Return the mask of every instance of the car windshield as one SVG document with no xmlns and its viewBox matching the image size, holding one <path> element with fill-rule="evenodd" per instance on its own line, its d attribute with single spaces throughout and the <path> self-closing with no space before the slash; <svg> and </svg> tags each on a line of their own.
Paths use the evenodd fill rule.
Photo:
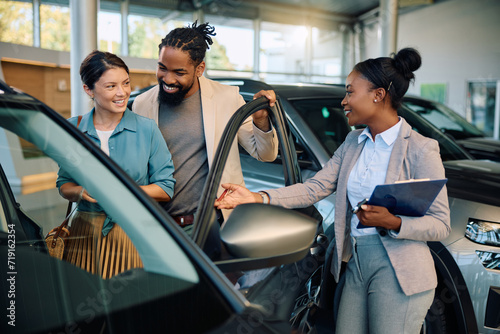
<svg viewBox="0 0 500 334">
<path fill-rule="evenodd" d="M 398 109 L 398 114 L 404 118 L 412 127 L 417 132 L 427 137 L 437 140 L 439 144 L 441 157 L 443 161 L 456 160 L 473 159 L 472 156 L 463 149 L 451 138 L 437 129 L 435 126 L 412 110 L 404 105 Z"/>
<path fill-rule="evenodd" d="M 189 247 L 180 230 L 176 234 L 174 226 L 170 227 L 153 202 L 140 192 L 134 181 L 109 160 L 103 153 L 60 116 L 38 101 L 22 94 L 0 92 L 0 242 L 1 250 L 7 254 L 7 239 L 13 252 L 7 271 L 7 258 L 2 268 L 1 278 L 5 282 L 7 273 L 15 275 L 16 293 L 16 328 L 21 332 L 61 332 L 70 325 L 87 332 L 101 332 L 99 328 L 86 328 L 109 321 L 121 320 L 118 332 L 130 331 L 163 332 L 169 328 L 175 332 L 204 332 L 218 325 L 228 317 L 229 309 L 213 285 L 187 251 Z M 61 224 L 67 213 L 68 202 L 60 196 L 56 187 L 56 180 L 59 167 L 66 171 L 95 198 L 106 215 L 112 218 L 116 227 L 124 231 L 123 238 L 113 244 L 104 242 L 96 246 L 118 255 L 126 244 L 132 244 L 139 256 L 131 260 L 132 256 L 122 261 L 136 261 L 140 264 L 108 278 L 101 275 L 107 266 L 114 266 L 113 261 L 106 257 L 99 259 L 75 260 L 64 253 L 61 259 L 49 255 L 44 236 L 53 228 Z M 178 307 L 200 314 L 209 307 L 216 309 L 219 316 L 197 322 L 189 321 L 190 313 L 175 312 Z M 70 233 L 65 242 L 82 243 L 81 248 L 86 250 L 96 242 L 81 238 L 73 238 L 75 218 L 70 221 Z M 195 310 L 191 302 L 193 298 L 197 300 Z M 87 252 L 83 251 L 77 255 L 84 257 Z"/>
<path fill-rule="evenodd" d="M 455 112 L 441 103 L 428 101 L 422 99 L 406 98 L 403 103 L 408 107 L 437 127 L 442 131 L 452 136 L 456 139 L 463 139 L 477 137 L 485 137 L 484 133 Z"/>
<path fill-rule="evenodd" d="M 347 122 L 341 103 L 341 99 L 331 98 L 318 98 L 314 99 L 289 100 L 290 102 L 313 131 L 316 136 L 328 153 L 332 156 L 335 151 L 343 142 L 351 129 Z"/>
</svg>

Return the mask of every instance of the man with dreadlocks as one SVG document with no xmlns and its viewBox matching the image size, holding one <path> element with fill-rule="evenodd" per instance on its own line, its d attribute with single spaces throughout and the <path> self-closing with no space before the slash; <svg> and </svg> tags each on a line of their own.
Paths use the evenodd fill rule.
<svg viewBox="0 0 500 334">
<path fill-rule="evenodd" d="M 160 203 L 186 232 L 190 233 L 192 229 L 193 215 L 196 211 L 198 202 L 219 141 L 227 122 L 235 111 L 245 103 L 237 88 L 219 83 L 203 77 L 205 66 L 204 58 L 206 51 L 213 42 L 211 36 L 215 36 L 215 28 L 207 23 L 198 25 L 195 21 L 191 26 L 173 29 L 159 44 L 159 59 L 157 69 L 158 85 L 137 97 L 133 104 L 133 111 L 156 121 L 171 152 L 175 168 L 174 177 L 177 180 L 172 201 Z M 277 157 L 278 143 L 276 134 L 270 123 L 266 110 L 260 110 L 245 121 L 238 133 L 238 142 L 255 158 L 262 161 L 272 161 Z M 243 178 L 237 145 L 234 143 L 230 151 L 221 183 L 243 184 Z M 273 106 L 276 98 L 273 91 L 261 91 L 253 97 L 265 96 Z M 209 250 L 205 249 L 208 255 L 216 256 Z M 218 196 L 223 190 L 219 185 Z"/>
</svg>

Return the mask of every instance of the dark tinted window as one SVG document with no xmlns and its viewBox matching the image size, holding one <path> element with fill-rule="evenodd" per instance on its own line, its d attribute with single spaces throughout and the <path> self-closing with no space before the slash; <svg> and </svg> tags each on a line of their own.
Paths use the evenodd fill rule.
<svg viewBox="0 0 500 334">
<path fill-rule="evenodd" d="M 342 107 L 340 99 L 325 99 L 290 100 L 290 102 L 313 131 L 328 153 L 332 155 L 338 147 L 342 144 L 350 130 L 349 126 Z"/>
<path fill-rule="evenodd" d="M 457 139 L 463 139 L 473 137 L 484 137 L 483 133 L 473 125 L 468 122 L 462 117 L 455 112 L 444 105 L 439 103 L 430 102 L 425 100 L 412 99 L 404 100 L 404 104 L 421 116 L 428 120 L 431 123 L 445 133 L 450 135 Z"/>
<path fill-rule="evenodd" d="M 437 128 L 431 124 L 424 118 L 420 116 L 408 108 L 403 106 L 398 110 L 398 114 L 404 118 L 412 127 L 415 131 L 427 137 L 433 138 L 439 142 L 441 157 L 443 161 L 453 160 L 472 159 L 472 157 L 464 150 L 451 138 L 447 135 L 443 133 Z"/>
</svg>

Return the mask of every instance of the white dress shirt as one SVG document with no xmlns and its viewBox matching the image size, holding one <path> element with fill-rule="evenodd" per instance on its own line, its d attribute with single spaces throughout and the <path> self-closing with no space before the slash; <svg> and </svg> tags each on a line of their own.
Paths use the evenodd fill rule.
<svg viewBox="0 0 500 334">
<path fill-rule="evenodd" d="M 386 179 L 388 166 L 393 147 L 401 127 L 401 118 L 398 123 L 384 132 L 376 135 L 374 140 L 368 128 L 365 128 L 358 138 L 358 143 L 365 141 L 365 144 L 358 160 L 350 173 L 347 186 L 347 193 L 350 204 L 353 208 L 362 200 L 370 197 L 374 189 L 377 185 L 384 184 Z M 364 228 L 358 228 L 359 220 L 354 213 L 351 220 L 351 236 L 357 236 L 368 235 L 378 233 L 374 227 Z"/>
</svg>

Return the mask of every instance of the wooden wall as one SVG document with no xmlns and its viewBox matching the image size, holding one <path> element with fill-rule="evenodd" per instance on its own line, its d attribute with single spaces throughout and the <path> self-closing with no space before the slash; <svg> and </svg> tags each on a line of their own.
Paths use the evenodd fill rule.
<svg viewBox="0 0 500 334">
<path fill-rule="evenodd" d="M 57 66 L 52 64 L 32 62 L 10 59 L 2 59 L 1 65 L 5 81 L 10 86 L 15 87 L 36 98 L 42 101 L 66 118 L 71 117 L 71 103 L 70 70 L 69 66 Z M 155 71 L 137 70 L 130 69 L 130 74 L 132 90 L 146 87 L 157 82 Z M 81 85 L 78 89 L 82 89 Z"/>
</svg>

